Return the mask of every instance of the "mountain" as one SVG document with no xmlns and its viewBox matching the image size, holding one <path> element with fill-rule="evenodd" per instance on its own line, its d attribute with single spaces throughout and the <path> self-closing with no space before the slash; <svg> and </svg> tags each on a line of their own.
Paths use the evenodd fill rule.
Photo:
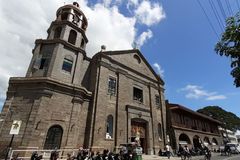
<svg viewBox="0 0 240 160">
<path fill-rule="evenodd" d="M 213 118 L 214 119 L 218 120 L 224 123 L 223 126 L 223 127 L 227 127 L 225 128 L 235 131 L 240 129 L 240 118 L 235 115 L 234 113 L 225 111 L 225 110 L 218 106 L 208 106 L 201 109 L 197 110 L 197 112 L 204 114 Z"/>
</svg>

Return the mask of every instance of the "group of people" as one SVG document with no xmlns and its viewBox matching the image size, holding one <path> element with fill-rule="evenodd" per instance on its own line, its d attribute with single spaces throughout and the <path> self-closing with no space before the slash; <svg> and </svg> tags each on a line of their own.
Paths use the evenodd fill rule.
<svg viewBox="0 0 240 160">
<path fill-rule="evenodd" d="M 76 154 L 68 153 L 67 154 L 66 160 L 132 160 L 134 155 L 133 151 L 128 150 L 127 148 L 123 146 L 120 150 L 120 152 L 118 153 L 114 153 L 108 150 L 109 149 L 104 149 L 102 153 L 98 152 L 100 151 L 95 152 L 91 151 L 88 149 L 82 149 L 84 148 L 80 147 Z M 51 152 L 50 156 L 50 160 L 56 160 L 60 158 L 59 151 L 57 150 L 55 150 Z M 43 155 L 39 155 L 37 152 L 33 152 L 31 158 L 31 160 L 39 160 L 43 159 Z"/>
<path fill-rule="evenodd" d="M 192 159 L 190 158 L 194 155 L 198 155 L 193 153 L 195 152 L 187 146 L 188 145 L 182 146 L 180 143 L 178 149 L 177 154 L 177 156 L 181 157 L 181 160 L 187 160 Z M 174 156 L 172 151 L 171 147 L 167 144 L 164 149 L 164 150 L 163 152 L 160 148 L 159 152 L 159 156 L 167 156 L 169 160 L 171 156 Z M 198 154 L 200 155 L 204 155 L 204 159 L 206 160 L 210 160 L 211 158 L 211 152 L 207 146 L 203 146 L 201 149 L 202 154 Z"/>
<path fill-rule="evenodd" d="M 181 160 L 186 160 L 191 159 L 192 154 L 191 151 L 187 145 L 186 144 L 183 148 L 180 143 L 179 145 L 178 154 L 181 158 Z M 203 146 L 202 150 L 204 154 L 204 159 L 206 160 L 210 160 L 211 158 L 211 152 L 207 146 Z"/>
</svg>

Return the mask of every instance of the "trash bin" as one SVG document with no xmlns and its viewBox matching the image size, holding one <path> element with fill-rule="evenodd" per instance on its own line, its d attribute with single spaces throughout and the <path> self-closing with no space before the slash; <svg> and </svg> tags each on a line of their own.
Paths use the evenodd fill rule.
<svg viewBox="0 0 240 160">
<path fill-rule="evenodd" d="M 134 149 L 134 153 L 133 160 L 142 160 L 142 148 L 143 147 L 139 146 Z"/>
</svg>

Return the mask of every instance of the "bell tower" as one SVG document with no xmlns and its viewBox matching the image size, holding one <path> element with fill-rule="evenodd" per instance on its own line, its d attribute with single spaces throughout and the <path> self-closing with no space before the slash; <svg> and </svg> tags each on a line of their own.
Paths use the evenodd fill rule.
<svg viewBox="0 0 240 160">
<path fill-rule="evenodd" d="M 64 5 L 57 10 L 56 14 L 56 18 L 51 24 L 47 32 L 48 34 L 47 39 L 37 39 L 35 42 L 35 47 L 33 50 L 33 56 L 27 72 L 26 77 L 47 77 L 63 81 L 64 82 L 77 84 L 79 82 L 81 66 L 86 56 L 85 48 L 88 41 L 85 33 L 87 28 L 88 23 L 86 17 L 82 11 L 81 11 L 78 3 L 74 2 L 73 4 Z"/>
</svg>

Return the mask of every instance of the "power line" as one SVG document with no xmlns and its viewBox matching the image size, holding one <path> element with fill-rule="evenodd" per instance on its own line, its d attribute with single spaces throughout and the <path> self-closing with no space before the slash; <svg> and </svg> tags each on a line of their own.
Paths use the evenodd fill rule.
<svg viewBox="0 0 240 160">
<path fill-rule="evenodd" d="M 225 0 L 226 5 L 228 13 L 229 13 L 229 17 L 231 14 L 230 9 L 228 4 L 227 1 L 228 0 Z"/>
<path fill-rule="evenodd" d="M 227 17 L 221 2 L 220 0 L 217 0 L 218 4 L 219 7 L 221 12 L 224 19 L 225 21 Z"/>
<path fill-rule="evenodd" d="M 233 11 L 229 2 L 229 0 L 225 0 L 226 4 L 229 14 L 229 16 L 232 16 L 233 15 Z"/>
<path fill-rule="evenodd" d="M 211 1 L 213 0 L 209 0 L 210 5 L 217 20 L 221 31 L 225 30 L 224 29 L 224 26 L 219 15 L 217 10 L 213 2 Z"/>
<path fill-rule="evenodd" d="M 219 40 L 219 37 L 213 25 L 210 20 L 210 19 L 207 14 L 205 10 L 199 0 L 197 0 L 197 1 L 199 5 L 206 17 L 208 21 L 208 22 L 210 25 L 213 31 Z"/>
<path fill-rule="evenodd" d="M 238 9 L 240 12 L 240 6 L 238 0 L 236 0 Z"/>
</svg>

